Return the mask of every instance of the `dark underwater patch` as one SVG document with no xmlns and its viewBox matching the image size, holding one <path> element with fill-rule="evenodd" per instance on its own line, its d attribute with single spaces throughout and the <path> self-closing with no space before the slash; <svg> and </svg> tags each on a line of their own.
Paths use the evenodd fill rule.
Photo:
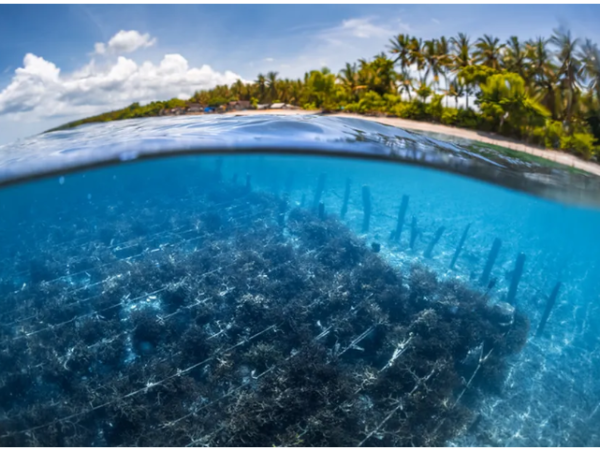
<svg viewBox="0 0 600 450">
<path fill-rule="evenodd" d="M 146 201 L 103 204 L 73 219 L 70 227 L 47 229 L 41 225 L 28 236 L 38 244 L 28 253 L 14 252 L 16 267 L 29 277 L 25 286 L 5 287 L 0 324 L 0 445 L 9 446 L 139 446 L 294 446 L 439 446 L 476 424 L 478 403 L 485 396 L 501 393 L 509 357 L 522 349 L 528 332 L 528 319 L 516 309 L 490 304 L 488 296 L 456 281 L 443 281 L 423 265 L 402 274 L 379 255 L 380 246 L 363 242 L 335 218 L 296 208 L 288 211 L 287 199 L 223 182 L 210 171 L 199 174 L 197 190 L 177 200 L 156 190 L 149 192 Z M 70 247 L 55 244 L 76 239 L 83 243 Z"/>
</svg>

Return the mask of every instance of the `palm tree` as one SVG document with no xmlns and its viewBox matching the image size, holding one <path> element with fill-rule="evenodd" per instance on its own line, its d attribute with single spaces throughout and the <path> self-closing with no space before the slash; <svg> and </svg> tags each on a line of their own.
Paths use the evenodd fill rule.
<svg viewBox="0 0 600 450">
<path fill-rule="evenodd" d="M 418 73 L 420 81 L 423 81 L 423 77 L 421 76 L 421 72 L 425 66 L 425 61 L 424 56 L 422 51 L 423 45 L 422 39 L 420 39 L 413 37 L 410 42 L 410 57 L 409 61 L 411 65 L 416 64 Z"/>
<path fill-rule="evenodd" d="M 277 87 L 277 79 L 278 73 L 273 71 L 271 71 L 267 73 L 267 85 L 269 92 L 269 97 L 270 101 L 272 101 L 276 100 L 278 96 Z"/>
<path fill-rule="evenodd" d="M 266 93 L 266 77 L 262 74 L 258 74 L 256 82 L 255 82 L 258 89 L 259 100 L 261 103 L 265 101 Z"/>
<path fill-rule="evenodd" d="M 558 110 L 558 105 L 560 97 L 557 87 L 558 83 L 558 69 L 553 62 L 548 46 L 549 40 L 538 36 L 536 40 L 527 42 L 527 64 L 529 75 L 528 77 L 538 99 L 543 106 L 550 111 L 553 120 L 557 120 L 560 114 Z"/>
<path fill-rule="evenodd" d="M 364 86 L 369 90 L 373 91 L 382 96 L 387 93 L 396 92 L 396 87 L 395 82 L 397 74 L 394 70 L 394 62 L 386 57 L 383 52 L 375 57 L 373 61 L 369 62 L 363 59 L 359 60 L 360 68 L 358 75 L 359 85 Z"/>
<path fill-rule="evenodd" d="M 447 90 L 449 86 L 448 79 L 448 72 L 450 71 L 452 63 L 452 59 L 450 54 L 449 43 L 446 37 L 442 36 L 437 43 L 436 53 L 438 58 L 438 64 L 445 83 L 445 87 Z"/>
<path fill-rule="evenodd" d="M 583 65 L 582 69 L 582 73 L 588 83 L 587 87 L 591 93 L 595 93 L 598 106 L 598 112 L 600 115 L 600 51 L 595 43 L 594 45 L 588 38 L 582 45 L 579 57 Z"/>
<path fill-rule="evenodd" d="M 425 61 L 425 65 L 424 80 L 431 74 L 433 75 L 433 82 L 434 86 L 439 87 L 439 76 L 442 70 L 439 62 L 438 51 L 438 47 L 437 40 L 426 40 L 423 47 L 423 57 Z"/>
<path fill-rule="evenodd" d="M 456 73 L 460 70 L 473 64 L 473 57 L 470 52 L 472 46 L 470 42 L 470 38 L 464 33 L 459 33 L 457 37 L 452 37 L 450 41 L 453 47 L 453 51 L 451 67 L 453 72 Z M 470 85 L 464 85 L 464 92 L 466 99 L 466 108 L 469 109 L 469 96 L 472 92 L 472 89 Z"/>
<path fill-rule="evenodd" d="M 455 108 L 459 109 L 458 108 L 458 102 L 459 98 L 463 96 L 465 90 L 464 85 L 460 83 L 458 79 L 454 79 L 449 85 L 446 91 L 446 96 L 455 98 Z"/>
<path fill-rule="evenodd" d="M 500 65 L 501 51 L 505 45 L 503 44 L 499 44 L 500 40 L 491 36 L 486 34 L 481 38 L 478 39 L 475 45 L 477 49 L 474 53 L 476 61 L 481 63 L 484 65 L 496 70 L 500 70 Z"/>
<path fill-rule="evenodd" d="M 357 92 L 365 87 L 359 83 L 359 76 L 356 64 L 346 63 L 345 68 L 340 71 L 338 78 L 346 92 L 351 96 L 352 100 L 356 100 Z"/>
<path fill-rule="evenodd" d="M 400 73 L 397 73 L 396 78 L 396 83 L 399 95 L 401 95 L 405 92 L 408 96 L 409 102 L 411 99 L 411 92 L 413 89 L 412 79 L 408 70 L 405 70 Z"/>
<path fill-rule="evenodd" d="M 503 61 L 504 66 L 507 70 L 519 74 L 528 84 L 528 76 L 526 72 L 526 46 L 522 45 L 517 36 L 511 36 L 505 44 L 505 51 Z"/>
<path fill-rule="evenodd" d="M 400 34 L 393 39 L 390 39 L 389 53 L 396 56 L 393 63 L 399 63 L 401 70 L 403 71 L 410 66 L 411 62 L 411 54 L 412 48 L 411 43 L 411 39 L 408 35 Z"/>
<path fill-rule="evenodd" d="M 566 122 L 571 122 L 574 107 L 577 97 L 577 92 L 579 88 L 579 81 L 582 67 L 581 62 L 576 55 L 576 50 L 579 40 L 571 37 L 570 31 L 560 30 L 555 30 L 553 35 L 549 41 L 557 47 L 557 57 L 559 64 L 559 81 L 567 99 Z"/>
</svg>

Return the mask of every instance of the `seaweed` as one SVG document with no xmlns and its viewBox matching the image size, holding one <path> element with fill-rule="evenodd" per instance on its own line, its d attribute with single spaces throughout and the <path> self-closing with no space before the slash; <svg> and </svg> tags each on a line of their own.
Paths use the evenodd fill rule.
<svg viewBox="0 0 600 450">
<path fill-rule="evenodd" d="M 413 265 L 405 274 L 384 259 L 379 242 L 366 243 L 336 218 L 317 209 L 291 208 L 286 194 L 282 197 L 224 180 L 222 163 L 217 162 L 216 170 L 209 170 L 191 197 L 149 193 L 145 201 L 99 204 L 93 213 L 78 215 L 77 227 L 89 234 L 56 236 L 58 228 L 48 228 L 49 235 L 29 253 L 18 253 L 29 283 L 18 291 L 7 287 L 0 326 L 0 444 L 8 446 L 54 445 L 59 446 L 173 446 L 196 445 L 227 446 L 377 446 L 442 445 L 465 430 L 475 418 L 482 398 L 502 392 L 509 357 L 522 350 L 530 322 L 515 306 L 490 303 L 487 295 L 455 280 L 443 281 L 427 266 Z M 320 176 L 313 206 L 319 205 L 326 177 Z M 406 207 L 402 206 L 395 240 L 399 240 Z M 444 230 L 440 229 L 426 251 L 429 256 Z M 413 217 L 411 248 L 419 234 Z M 37 225 L 32 225 L 31 236 L 42 234 Z M 124 213 L 136 220 L 123 220 Z M 103 223 L 97 230 L 90 223 Z"/>
</svg>

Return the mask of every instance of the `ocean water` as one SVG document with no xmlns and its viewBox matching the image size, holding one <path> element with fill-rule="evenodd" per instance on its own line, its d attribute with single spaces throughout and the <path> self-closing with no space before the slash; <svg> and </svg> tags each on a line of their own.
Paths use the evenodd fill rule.
<svg viewBox="0 0 600 450">
<path fill-rule="evenodd" d="M 328 117 L 211 116 L 136 120 L 96 125 L 38 136 L 0 149 L 0 445 L 107 446 L 130 445 L 161 446 L 409 446 L 600 446 L 600 241 L 599 180 L 568 168 L 495 154 L 369 122 Z"/>
</svg>

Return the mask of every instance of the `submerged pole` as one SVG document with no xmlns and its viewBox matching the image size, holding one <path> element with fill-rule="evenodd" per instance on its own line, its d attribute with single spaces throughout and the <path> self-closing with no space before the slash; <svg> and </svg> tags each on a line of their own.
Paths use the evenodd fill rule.
<svg viewBox="0 0 600 450">
<path fill-rule="evenodd" d="M 411 226 L 410 244 L 410 248 L 413 249 L 417 237 L 419 233 L 418 229 L 417 228 L 417 220 L 415 216 L 413 216 Z"/>
<path fill-rule="evenodd" d="M 370 190 L 369 186 L 363 186 L 362 191 L 363 206 L 364 212 L 362 230 L 363 233 L 368 232 L 369 230 L 371 211 L 371 197 Z"/>
<path fill-rule="evenodd" d="M 318 206 L 318 216 L 320 220 L 324 220 L 325 216 L 324 203 L 322 202 L 320 202 Z"/>
<path fill-rule="evenodd" d="M 468 224 L 465 229 L 462 235 L 454 254 L 450 264 L 450 269 L 453 269 L 456 262 L 461 252 L 469 230 L 471 224 Z"/>
<path fill-rule="evenodd" d="M 430 242 L 425 252 L 424 251 L 424 256 L 427 258 L 431 258 L 432 252 L 435 246 L 439 241 L 442 235 L 445 230 L 445 226 L 440 226 L 437 230 L 433 238 Z"/>
<path fill-rule="evenodd" d="M 246 175 L 246 189 L 247 191 L 251 191 L 251 176 L 248 172 Z"/>
<path fill-rule="evenodd" d="M 546 307 L 536 333 L 536 337 L 540 337 L 543 332 L 548 319 L 552 310 L 554 306 L 561 286 L 561 282 L 557 282 L 547 302 Z"/>
<path fill-rule="evenodd" d="M 393 241 L 398 242 L 400 241 L 402 230 L 407 209 L 409 200 L 409 196 L 403 194 L 397 221 L 396 229 L 392 236 Z"/>
<path fill-rule="evenodd" d="M 232 180 L 232 184 L 236 184 L 238 179 L 238 174 L 237 172 L 233 174 Z"/>
<path fill-rule="evenodd" d="M 345 191 L 340 216 L 343 220 L 347 212 L 350 193 L 351 182 L 350 178 L 347 178 L 346 181 Z"/>
<path fill-rule="evenodd" d="M 324 188 L 326 179 L 326 175 L 324 174 L 320 174 L 318 181 L 317 188 L 316 188 L 314 200 L 313 205 L 314 211 L 318 208 Z"/>
<path fill-rule="evenodd" d="M 513 273 L 509 290 L 507 297 L 507 303 L 508 303 L 514 306 L 518 286 L 523 270 L 526 257 L 523 253 L 519 253 L 516 261 L 515 268 Z"/>
<path fill-rule="evenodd" d="M 484 285 L 488 283 L 491 272 L 499 252 L 502 242 L 499 238 L 496 238 L 493 243 L 492 247 L 488 255 L 487 261 L 480 279 L 480 284 Z"/>
<path fill-rule="evenodd" d="M 284 194 L 279 205 L 278 218 L 278 224 L 282 227 L 284 227 L 285 223 L 285 215 L 287 211 L 288 207 L 288 198 L 287 194 Z"/>
</svg>

